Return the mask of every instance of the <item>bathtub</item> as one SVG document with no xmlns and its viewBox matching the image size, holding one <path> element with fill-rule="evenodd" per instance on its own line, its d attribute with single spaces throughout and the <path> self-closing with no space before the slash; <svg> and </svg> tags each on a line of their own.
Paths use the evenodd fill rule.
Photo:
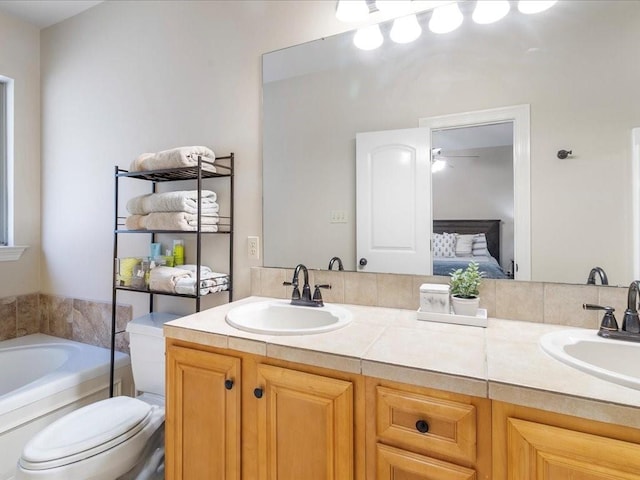
<svg viewBox="0 0 640 480">
<path fill-rule="evenodd" d="M 109 376 L 110 350 L 42 334 L 35 334 L 0 342 L 0 480 L 7 480 L 13 478 L 16 463 L 25 444 L 33 435 L 56 419 L 82 406 L 109 397 Z M 133 395 L 133 383 L 129 356 L 116 351 L 114 393 Z"/>
</svg>

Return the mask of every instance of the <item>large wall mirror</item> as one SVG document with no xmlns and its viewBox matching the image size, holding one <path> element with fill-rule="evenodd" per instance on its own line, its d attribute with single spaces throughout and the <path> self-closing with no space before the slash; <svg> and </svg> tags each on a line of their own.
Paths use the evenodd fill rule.
<svg viewBox="0 0 640 480">
<path fill-rule="evenodd" d="M 633 278 L 638 246 L 635 241 L 633 194 L 639 188 L 632 175 L 632 129 L 640 124 L 640 2 L 608 0 L 598 1 L 560 1 L 551 9 L 535 15 L 523 15 L 513 8 L 507 16 L 495 24 L 479 25 L 471 22 L 472 1 L 459 4 L 465 18 L 460 28 L 448 34 L 434 34 L 426 27 L 432 12 L 418 14 L 423 34 L 411 44 L 396 44 L 389 40 L 390 23 L 381 26 L 385 40 L 380 48 L 370 51 L 358 50 L 353 43 L 353 31 L 263 55 L 263 208 L 264 266 L 289 268 L 301 262 L 311 268 L 326 269 L 331 258 L 339 255 L 346 269 L 358 271 L 356 244 L 356 134 L 419 127 L 419 120 L 520 105 L 529 106 L 530 163 L 527 174 L 530 191 L 530 280 L 584 284 L 592 267 L 603 267 L 611 284 L 627 285 Z M 434 218 L 453 215 L 450 207 L 455 204 L 457 217 L 466 216 L 459 206 L 469 205 L 468 218 L 482 214 L 470 207 L 477 206 L 465 185 L 483 184 L 484 191 L 492 190 L 497 198 L 518 194 L 516 183 L 511 194 L 504 171 L 486 179 L 474 172 L 473 162 L 489 157 L 509 169 L 508 143 L 442 148 L 449 171 L 470 173 L 454 186 L 442 180 L 432 191 L 445 189 L 446 204 L 433 203 Z M 495 204 L 503 209 L 502 234 L 511 235 L 513 215 L 508 199 Z M 572 154 L 561 160 L 556 153 L 571 149 Z M 514 253 L 506 252 L 506 271 Z"/>
</svg>

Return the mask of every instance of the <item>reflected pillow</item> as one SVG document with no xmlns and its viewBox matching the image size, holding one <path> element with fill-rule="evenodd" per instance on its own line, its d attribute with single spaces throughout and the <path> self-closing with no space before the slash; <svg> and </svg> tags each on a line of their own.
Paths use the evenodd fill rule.
<svg viewBox="0 0 640 480">
<path fill-rule="evenodd" d="M 473 248 L 473 242 L 475 235 L 471 234 L 456 234 L 456 242 L 455 255 L 458 256 L 464 257 L 472 255 Z"/>
<path fill-rule="evenodd" d="M 456 241 L 456 234 L 445 233 L 437 234 L 436 232 L 433 236 L 433 255 L 437 257 L 455 257 Z"/>
<path fill-rule="evenodd" d="M 484 233 L 480 234 L 477 234 L 473 236 L 472 252 L 473 256 L 489 256 L 486 237 Z"/>
</svg>

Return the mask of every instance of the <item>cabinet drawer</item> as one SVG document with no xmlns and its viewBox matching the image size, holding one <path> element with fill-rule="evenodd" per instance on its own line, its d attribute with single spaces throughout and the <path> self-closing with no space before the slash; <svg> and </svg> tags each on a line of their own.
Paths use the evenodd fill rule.
<svg viewBox="0 0 640 480">
<path fill-rule="evenodd" d="M 376 431 L 379 441 L 427 455 L 434 455 L 456 461 L 475 463 L 476 457 L 476 408 L 472 405 L 450 401 L 410 392 L 406 392 L 381 386 L 376 386 Z"/>
<path fill-rule="evenodd" d="M 398 449 L 381 444 L 377 444 L 377 465 L 376 476 L 377 480 L 407 479 L 414 480 L 476 480 L 476 474 L 474 470 L 437 460 L 414 453 Z"/>
</svg>

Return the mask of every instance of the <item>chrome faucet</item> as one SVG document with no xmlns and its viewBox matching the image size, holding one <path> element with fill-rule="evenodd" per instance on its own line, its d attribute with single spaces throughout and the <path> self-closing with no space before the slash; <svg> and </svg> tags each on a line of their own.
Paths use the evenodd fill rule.
<svg viewBox="0 0 640 480">
<path fill-rule="evenodd" d="M 291 300 L 292 305 L 319 307 L 325 306 L 324 305 L 320 290 L 322 288 L 331 288 L 331 285 L 315 285 L 315 289 L 312 297 L 309 282 L 309 276 L 307 267 L 302 264 L 298 264 L 295 268 L 292 280 L 291 282 L 283 282 L 283 285 L 288 286 L 293 286 L 293 290 Z M 301 294 L 299 288 L 299 275 L 302 270 L 304 277 L 304 281 Z"/>
<path fill-rule="evenodd" d="M 337 262 L 338 264 L 338 269 L 339 271 L 343 271 L 344 269 L 343 264 L 340 258 L 336 256 L 334 257 L 332 257 L 329 263 L 328 270 L 332 270 L 333 268 L 334 263 Z"/>
<path fill-rule="evenodd" d="M 587 284 L 594 285 L 596 284 L 596 275 L 600 276 L 600 281 L 602 285 L 608 285 L 608 279 L 606 274 L 601 267 L 593 267 L 588 275 Z"/>
</svg>

